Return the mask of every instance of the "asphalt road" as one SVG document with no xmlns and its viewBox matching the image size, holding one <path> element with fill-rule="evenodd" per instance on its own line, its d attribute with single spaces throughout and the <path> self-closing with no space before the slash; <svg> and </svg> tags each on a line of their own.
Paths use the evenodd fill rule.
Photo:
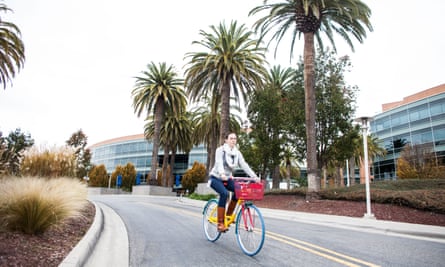
<svg viewBox="0 0 445 267">
<path fill-rule="evenodd" d="M 207 241 L 204 235 L 202 227 L 202 205 L 186 205 L 172 197 L 98 196 L 95 200 L 107 205 L 113 209 L 121 218 L 128 233 L 129 253 L 121 255 L 129 255 L 130 266 L 444 266 L 445 244 L 441 242 L 390 235 L 369 230 L 365 228 L 359 231 L 333 225 L 322 225 L 292 220 L 263 213 L 265 220 L 267 234 L 263 249 L 254 257 L 246 256 L 238 246 L 233 228 L 214 243 Z"/>
</svg>

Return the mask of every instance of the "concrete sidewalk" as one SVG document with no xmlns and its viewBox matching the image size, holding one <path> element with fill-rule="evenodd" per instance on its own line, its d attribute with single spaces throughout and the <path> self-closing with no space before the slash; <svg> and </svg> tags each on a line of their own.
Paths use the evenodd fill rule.
<svg viewBox="0 0 445 267">
<path fill-rule="evenodd" d="M 125 225 L 119 215 L 112 209 L 108 206 L 100 202 L 91 201 L 95 204 L 96 212 L 94 221 L 87 233 L 58 267 L 69 267 L 90 266 L 125 267 L 129 266 L 129 244 L 127 231 Z"/>
<path fill-rule="evenodd" d="M 109 267 L 116 266 L 122 267 L 129 266 L 129 246 L 128 235 L 124 224 L 120 216 L 109 207 L 102 203 L 93 201 L 96 207 L 96 213 L 94 222 L 87 233 L 84 237 L 59 266 L 63 267 L 84 266 L 105 266 Z M 289 211 L 261 208 L 262 215 L 267 218 L 281 219 L 332 227 L 397 236 L 402 236 L 408 238 L 421 239 L 436 242 L 445 243 L 445 227 L 414 224 L 386 221 L 364 218 L 358 218 Z M 203 208 L 206 202 L 187 198 L 183 198 L 171 197 L 180 204 Z"/>
</svg>

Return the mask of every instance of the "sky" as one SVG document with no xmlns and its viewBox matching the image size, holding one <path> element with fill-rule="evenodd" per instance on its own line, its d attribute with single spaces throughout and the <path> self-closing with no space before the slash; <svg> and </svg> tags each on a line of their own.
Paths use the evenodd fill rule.
<svg viewBox="0 0 445 267">
<path fill-rule="evenodd" d="M 234 20 L 249 27 L 258 17 L 248 17 L 248 13 L 252 8 L 262 4 L 263 0 L 187 0 L 158 1 L 136 0 L 119 1 L 115 0 L 46 0 L 30 1 L 7 0 L 3 2 L 14 11 L 0 14 L 1 18 L 14 23 L 20 28 L 25 48 L 26 60 L 24 66 L 5 90 L 0 89 L 0 130 L 5 136 L 17 128 L 31 135 L 37 145 L 45 147 L 63 146 L 73 133 L 80 129 L 88 136 L 88 145 L 123 136 L 143 133 L 145 114 L 138 118 L 133 110 L 131 93 L 137 76 L 147 68 L 147 64 L 164 62 L 173 66 L 182 75 L 187 60 L 183 57 L 189 52 L 203 50 L 192 42 L 201 40 L 200 30 L 209 31 L 209 26 Z M 372 116 L 380 112 L 382 104 L 401 100 L 406 96 L 445 83 L 445 28 L 443 24 L 444 0 L 363 0 L 372 10 L 371 22 L 374 30 L 368 33 L 364 43 L 354 42 L 355 53 L 340 39 L 335 39 L 339 56 L 349 55 L 353 68 L 346 75 L 346 82 L 359 88 L 357 95 L 357 116 Z M 270 52 L 266 58 L 271 65 L 294 66 L 303 51 L 303 40 L 295 46 L 293 60 L 289 60 L 289 45 L 282 43 L 275 58 Z"/>
</svg>

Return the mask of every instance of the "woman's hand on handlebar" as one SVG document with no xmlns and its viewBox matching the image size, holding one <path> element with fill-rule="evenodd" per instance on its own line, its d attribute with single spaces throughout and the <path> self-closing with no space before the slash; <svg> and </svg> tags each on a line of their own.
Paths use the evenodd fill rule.
<svg viewBox="0 0 445 267">
<path fill-rule="evenodd" d="M 232 175 L 231 179 L 243 181 L 248 182 L 253 182 L 257 183 L 262 181 L 261 180 L 259 177 L 233 177 Z"/>
</svg>

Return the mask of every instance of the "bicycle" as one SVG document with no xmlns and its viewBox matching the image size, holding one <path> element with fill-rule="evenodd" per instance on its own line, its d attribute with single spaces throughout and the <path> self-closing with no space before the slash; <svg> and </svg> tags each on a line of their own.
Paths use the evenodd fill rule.
<svg viewBox="0 0 445 267">
<path fill-rule="evenodd" d="M 262 199 L 264 194 L 264 184 L 260 182 L 259 183 L 253 182 L 255 178 L 237 177 L 231 177 L 235 180 L 235 193 L 238 199 L 234 212 L 230 215 L 226 215 L 224 223 L 228 229 L 232 223 L 235 223 L 235 233 L 238 244 L 243 252 L 249 256 L 253 256 L 260 252 L 264 243 L 265 237 L 265 226 L 263 217 L 259 209 L 254 205 L 252 201 Z M 219 239 L 222 233 L 217 230 L 217 215 L 218 199 L 210 199 L 205 206 L 203 210 L 203 226 L 206 237 L 209 241 L 214 242 Z"/>
</svg>

